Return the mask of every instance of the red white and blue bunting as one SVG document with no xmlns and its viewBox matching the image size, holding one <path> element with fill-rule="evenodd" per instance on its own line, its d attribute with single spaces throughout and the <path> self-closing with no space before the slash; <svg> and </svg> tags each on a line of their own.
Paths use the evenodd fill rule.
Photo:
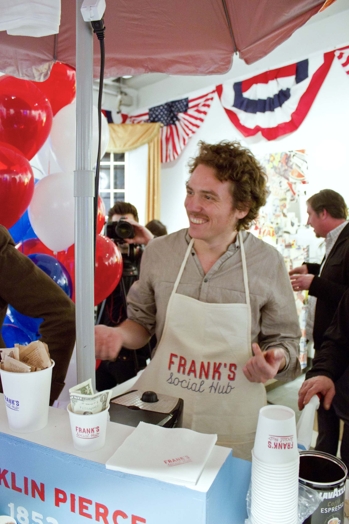
<svg viewBox="0 0 349 524">
<path fill-rule="evenodd" d="M 343 68 L 345 72 L 349 75 L 349 46 L 339 49 L 334 52 L 336 57 L 339 61 Z"/>
<path fill-rule="evenodd" d="M 334 53 L 330 52 L 322 55 L 318 55 L 291 65 L 269 71 L 239 82 L 228 82 L 217 86 L 217 92 L 226 113 L 233 124 L 246 138 L 256 135 L 259 131 L 267 140 L 273 140 L 281 136 L 295 131 L 305 119 L 318 92 L 329 71 L 334 58 Z"/>
<path fill-rule="evenodd" d="M 267 140 L 274 140 L 298 129 L 306 117 L 330 69 L 334 59 L 338 59 L 345 72 L 349 76 L 349 45 L 337 50 L 314 56 L 296 63 L 262 73 L 250 78 L 237 82 L 229 81 L 200 96 L 191 96 L 152 107 L 131 115 L 109 111 L 104 111 L 109 123 L 125 123 L 160 122 L 164 125 L 161 130 L 161 162 L 170 162 L 178 157 L 190 139 L 202 125 L 209 110 L 216 92 L 227 115 L 234 126 L 246 137 L 251 137 L 259 133 Z"/>
</svg>

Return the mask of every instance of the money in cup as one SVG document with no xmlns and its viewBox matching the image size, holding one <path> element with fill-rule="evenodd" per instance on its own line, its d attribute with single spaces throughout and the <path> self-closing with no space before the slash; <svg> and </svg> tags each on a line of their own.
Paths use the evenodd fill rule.
<svg viewBox="0 0 349 524">
<path fill-rule="evenodd" d="M 81 451 L 94 451 L 103 447 L 105 443 L 107 426 L 109 418 L 109 410 L 111 390 L 104 391 L 97 393 L 93 392 L 91 380 L 90 379 L 80 384 L 69 389 L 70 399 L 70 403 L 67 408 L 69 416 L 74 447 Z"/>
</svg>

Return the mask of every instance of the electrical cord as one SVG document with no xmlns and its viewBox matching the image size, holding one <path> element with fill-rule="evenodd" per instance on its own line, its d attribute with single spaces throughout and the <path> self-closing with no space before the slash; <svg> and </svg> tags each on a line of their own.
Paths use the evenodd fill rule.
<svg viewBox="0 0 349 524">
<path fill-rule="evenodd" d="M 98 207 L 98 202 L 100 170 L 101 141 L 102 129 L 102 106 L 103 84 L 104 79 L 105 57 L 104 33 L 105 29 L 103 17 L 101 20 L 91 22 L 92 28 L 100 43 L 100 54 L 101 58 L 100 63 L 100 74 L 98 98 L 98 145 L 96 166 L 95 175 L 95 186 L 94 209 L 94 235 L 95 245 L 94 250 L 96 258 L 97 225 Z"/>
</svg>

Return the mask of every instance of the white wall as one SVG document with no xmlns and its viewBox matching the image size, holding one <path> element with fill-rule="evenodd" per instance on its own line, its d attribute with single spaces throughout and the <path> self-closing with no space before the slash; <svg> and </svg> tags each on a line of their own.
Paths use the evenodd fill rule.
<svg viewBox="0 0 349 524">
<path fill-rule="evenodd" d="M 183 205 L 187 175 L 187 165 L 189 158 L 195 154 L 198 141 L 202 140 L 212 143 L 225 139 L 238 140 L 244 145 L 250 148 L 257 157 L 262 156 L 267 153 L 296 149 L 306 149 L 309 156 L 309 185 L 305 186 L 308 196 L 324 188 L 331 188 L 341 193 L 349 205 L 349 78 L 336 58 L 306 119 L 297 131 L 270 143 L 259 135 L 250 139 L 244 139 L 227 117 L 216 95 L 205 121 L 199 130 L 192 138 L 178 159 L 172 163 L 162 164 L 161 187 L 161 214 L 160 218 L 171 232 L 188 225 Z M 320 14 L 319 23 L 312 22 L 300 29 L 287 41 L 263 59 L 249 66 L 235 58 L 232 70 L 227 74 L 208 77 L 170 77 L 162 81 L 142 89 L 139 95 L 139 108 L 148 107 L 193 94 L 213 87 L 229 79 L 237 80 L 250 77 L 261 72 L 306 58 L 315 53 L 327 51 L 349 44 L 349 2 L 345 0 L 338 0 L 329 9 L 327 14 Z M 330 9 L 344 6 L 347 10 L 328 16 Z"/>
</svg>

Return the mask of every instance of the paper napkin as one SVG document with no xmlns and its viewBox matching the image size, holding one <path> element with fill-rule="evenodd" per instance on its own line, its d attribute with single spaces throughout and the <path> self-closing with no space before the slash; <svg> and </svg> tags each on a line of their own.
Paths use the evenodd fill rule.
<svg viewBox="0 0 349 524">
<path fill-rule="evenodd" d="M 107 469 L 111 469 L 142 476 L 153 478 L 167 482 L 195 485 L 199 478 L 210 454 L 217 440 L 217 434 L 204 434 L 182 428 L 165 428 L 155 425 L 140 422 L 138 426 L 109 459 L 106 464 Z"/>
</svg>

